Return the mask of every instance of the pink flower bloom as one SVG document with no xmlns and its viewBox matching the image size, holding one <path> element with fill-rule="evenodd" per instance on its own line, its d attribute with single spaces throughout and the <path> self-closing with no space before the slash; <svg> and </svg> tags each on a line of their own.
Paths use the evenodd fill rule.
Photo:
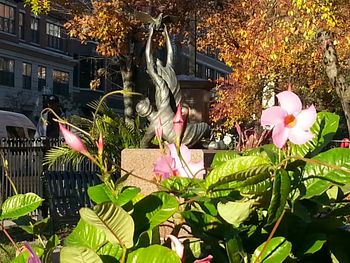
<svg viewBox="0 0 350 263">
<path fill-rule="evenodd" d="M 24 241 L 24 245 L 25 247 L 28 251 L 30 255 L 27 262 L 30 263 L 42 263 L 40 259 L 36 254 L 32 248 L 27 241 Z"/>
<path fill-rule="evenodd" d="M 80 138 L 76 135 L 67 129 L 61 124 L 59 124 L 59 126 L 65 140 L 66 144 L 74 150 L 80 153 L 85 155 L 89 155 L 87 149 Z"/>
<path fill-rule="evenodd" d="M 185 259 L 184 252 L 184 247 L 181 241 L 176 237 L 172 235 L 167 235 L 167 237 L 169 237 L 171 241 L 171 246 L 172 250 L 176 252 L 176 253 L 180 258 L 183 263 Z M 210 263 L 213 257 L 214 256 L 210 255 L 205 258 L 195 260 L 194 263 Z"/>
<path fill-rule="evenodd" d="M 213 256 L 212 255 L 208 255 L 206 258 L 195 260 L 194 263 L 211 263 L 211 261 L 213 258 Z"/>
<path fill-rule="evenodd" d="M 176 252 L 176 253 L 180 258 L 182 261 L 183 263 L 184 259 L 184 247 L 181 241 L 176 237 L 172 235 L 167 235 L 168 239 L 169 237 L 171 241 L 171 246 L 172 250 Z"/>
<path fill-rule="evenodd" d="M 98 155 L 102 155 L 104 147 L 104 140 L 102 134 L 103 133 L 100 133 L 99 138 L 97 143 Z"/>
<path fill-rule="evenodd" d="M 274 126 L 272 134 L 273 143 L 280 149 L 284 146 L 288 139 L 293 143 L 298 145 L 303 144 L 313 138 L 315 136 L 309 130 L 316 120 L 317 115 L 315 107 L 313 105 L 306 109 L 302 110 L 302 104 L 298 96 L 294 93 L 290 91 L 285 91 L 276 95 L 279 101 L 280 106 L 274 106 L 262 112 L 261 121 L 261 126 Z"/>
<path fill-rule="evenodd" d="M 154 164 L 154 167 L 153 172 L 158 176 L 162 177 L 162 179 L 165 179 L 172 176 L 177 176 L 178 174 L 177 170 L 175 167 L 175 161 L 171 156 L 167 155 L 159 157 Z"/>
<path fill-rule="evenodd" d="M 341 148 L 349 148 L 349 141 L 350 143 L 349 138 L 343 138 L 340 145 Z"/>
<path fill-rule="evenodd" d="M 163 129 L 161 119 L 159 116 L 156 127 L 155 128 L 155 133 L 158 140 L 160 142 L 162 141 Z"/>
<path fill-rule="evenodd" d="M 204 167 L 204 161 L 202 160 L 196 163 L 191 161 L 191 154 L 189 149 L 184 145 L 180 145 L 180 150 L 183 161 L 180 158 L 177 153 L 175 144 L 169 144 L 168 147 L 168 155 L 159 157 L 154 164 L 154 170 L 153 170 L 156 175 L 162 176 L 162 178 L 167 178 L 171 176 L 175 176 L 188 177 L 190 178 L 194 176 L 197 178 L 202 178 L 205 172 Z"/>
<path fill-rule="evenodd" d="M 180 103 L 179 102 L 177 109 L 177 111 L 173 119 L 173 125 L 175 133 L 177 138 L 180 138 L 181 136 L 184 124 L 184 121 L 182 117 L 182 108 Z"/>
</svg>

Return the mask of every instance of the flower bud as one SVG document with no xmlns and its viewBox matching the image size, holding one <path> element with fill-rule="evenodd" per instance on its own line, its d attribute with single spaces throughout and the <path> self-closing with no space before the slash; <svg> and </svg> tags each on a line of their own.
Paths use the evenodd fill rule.
<svg viewBox="0 0 350 263">
<path fill-rule="evenodd" d="M 71 148 L 76 151 L 80 153 L 88 156 L 89 154 L 86 147 L 78 136 L 67 129 L 61 124 L 59 124 L 59 127 L 65 140 L 65 143 Z"/>
</svg>

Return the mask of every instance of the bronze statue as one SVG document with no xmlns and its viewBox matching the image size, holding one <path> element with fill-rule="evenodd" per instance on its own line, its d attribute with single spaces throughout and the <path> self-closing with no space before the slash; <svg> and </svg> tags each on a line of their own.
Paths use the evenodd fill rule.
<svg viewBox="0 0 350 263">
<path fill-rule="evenodd" d="M 147 66 L 147 71 L 155 86 L 155 103 L 156 109 L 153 108 L 148 98 L 141 100 L 136 106 L 136 110 L 139 116 L 147 118 L 150 123 L 141 142 L 141 147 L 148 148 L 152 139 L 155 135 L 155 127 L 159 117 L 161 120 L 163 131 L 163 139 L 169 143 L 175 143 L 175 133 L 173 129 L 173 118 L 175 114 L 176 107 L 181 101 L 180 87 L 173 66 L 174 62 L 173 51 L 166 26 L 164 24 L 163 34 L 165 38 L 167 51 L 167 57 L 165 65 L 164 67 L 158 58 L 155 65 L 151 48 L 152 38 L 155 27 L 155 24 L 150 24 L 149 36 L 146 45 L 145 53 Z M 182 143 L 190 147 L 196 145 L 204 136 L 208 136 L 210 132 L 210 126 L 206 123 L 188 123 L 183 134 Z"/>
</svg>

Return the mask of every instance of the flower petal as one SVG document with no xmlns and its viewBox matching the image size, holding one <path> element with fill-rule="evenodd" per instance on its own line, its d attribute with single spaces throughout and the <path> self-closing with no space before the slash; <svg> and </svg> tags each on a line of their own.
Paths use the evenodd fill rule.
<svg viewBox="0 0 350 263">
<path fill-rule="evenodd" d="M 213 258 L 213 257 L 212 255 L 208 255 L 206 258 L 200 259 L 195 260 L 193 263 L 210 263 Z"/>
<path fill-rule="evenodd" d="M 175 161 L 177 166 L 180 166 L 181 163 L 180 158 L 178 155 L 175 144 L 170 144 L 169 143 L 168 148 L 170 152 L 171 157 L 173 157 Z M 191 160 L 191 155 L 190 151 L 187 146 L 183 145 L 181 145 L 180 148 L 180 152 L 184 161 L 187 163 L 189 163 Z"/>
<path fill-rule="evenodd" d="M 175 164 L 174 160 L 171 156 L 167 155 L 168 156 L 162 156 L 158 158 L 157 159 L 154 164 L 154 167 L 153 172 L 158 175 L 162 176 L 162 178 L 166 178 L 172 175 L 173 173 L 173 169 L 175 169 Z"/>
<path fill-rule="evenodd" d="M 301 111 L 296 117 L 297 121 L 296 122 L 296 127 L 297 127 L 303 130 L 308 130 L 315 122 L 317 117 L 317 113 L 315 108 L 313 105 L 308 108 Z"/>
<path fill-rule="evenodd" d="M 276 95 L 278 99 L 280 106 L 289 114 L 295 114 L 299 113 L 302 109 L 302 104 L 300 98 L 294 93 L 290 91 L 284 91 Z"/>
<path fill-rule="evenodd" d="M 303 144 L 310 140 L 314 137 L 314 134 L 309 131 L 306 131 L 297 127 L 293 127 L 295 128 L 290 129 L 289 134 L 289 140 L 293 143 L 299 145 Z"/>
<path fill-rule="evenodd" d="M 284 122 L 284 118 L 287 114 L 287 112 L 280 107 L 278 106 L 274 106 L 263 111 L 261 117 L 261 125 L 264 126 L 269 125 L 273 126 L 276 125 L 281 124 Z"/>
<path fill-rule="evenodd" d="M 279 124 L 274 127 L 272 134 L 273 143 L 274 143 L 276 147 L 281 148 L 284 146 L 287 141 L 289 133 L 289 128 L 287 128 L 283 125 L 285 124 Z"/>
<path fill-rule="evenodd" d="M 184 253 L 184 247 L 180 240 L 176 237 L 172 235 L 167 235 L 168 239 L 169 237 L 171 241 L 171 247 L 173 251 L 175 251 L 178 256 L 182 259 L 183 259 Z"/>
</svg>

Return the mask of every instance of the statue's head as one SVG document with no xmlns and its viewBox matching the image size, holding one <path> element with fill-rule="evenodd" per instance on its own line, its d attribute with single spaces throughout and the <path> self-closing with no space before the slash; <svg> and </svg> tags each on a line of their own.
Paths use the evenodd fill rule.
<svg viewBox="0 0 350 263">
<path fill-rule="evenodd" d="M 146 98 L 140 101 L 136 104 L 136 110 L 139 116 L 142 117 L 146 117 L 150 115 L 153 111 L 152 105 L 151 104 L 148 98 Z"/>
</svg>

